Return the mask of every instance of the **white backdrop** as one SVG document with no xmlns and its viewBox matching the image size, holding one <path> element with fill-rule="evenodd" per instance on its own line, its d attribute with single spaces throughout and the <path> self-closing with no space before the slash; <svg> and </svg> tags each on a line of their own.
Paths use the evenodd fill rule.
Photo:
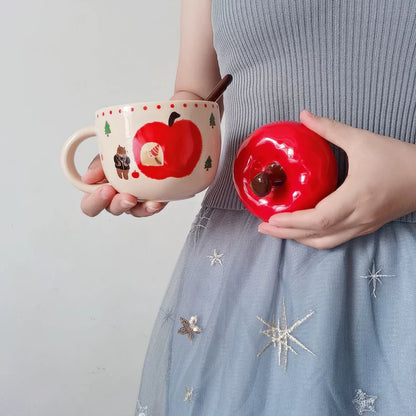
<svg viewBox="0 0 416 416">
<path fill-rule="evenodd" d="M 2 155 L 1 188 L 2 192 L 0 285 L 0 416 L 133 416 L 141 369 L 152 325 L 183 241 L 201 202 L 201 194 L 191 200 L 172 203 L 163 212 L 148 219 L 137 219 L 127 216 L 113 217 L 106 212 L 92 219 L 83 215 L 79 208 L 81 193 L 66 182 L 59 165 L 60 149 L 67 137 L 75 130 L 93 123 L 93 111 L 103 106 L 137 101 L 167 99 L 172 94 L 179 46 L 179 0 L 21 0 L 0 0 L 1 93 L 0 116 Z M 95 141 L 81 146 L 82 154 L 76 158 L 82 171 L 95 154 Z"/>
</svg>

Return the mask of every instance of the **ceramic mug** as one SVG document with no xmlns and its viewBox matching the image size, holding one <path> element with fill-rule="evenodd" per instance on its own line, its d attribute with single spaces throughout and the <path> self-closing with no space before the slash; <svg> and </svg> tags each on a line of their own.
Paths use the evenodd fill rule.
<svg viewBox="0 0 416 416">
<path fill-rule="evenodd" d="M 221 150 L 220 117 L 219 105 L 215 102 L 198 100 L 174 100 L 176 101 L 149 102 L 107 107 L 95 112 L 95 125 L 78 130 L 67 141 L 62 150 L 61 163 L 64 173 L 72 184 L 84 192 L 91 193 L 101 185 L 97 184 L 91 185 L 83 183 L 74 163 L 75 152 L 80 143 L 91 137 L 97 137 L 100 157 L 106 179 L 118 192 L 132 194 L 140 200 L 152 200 L 164 202 L 189 198 L 207 188 L 214 179 L 217 169 Z"/>
</svg>

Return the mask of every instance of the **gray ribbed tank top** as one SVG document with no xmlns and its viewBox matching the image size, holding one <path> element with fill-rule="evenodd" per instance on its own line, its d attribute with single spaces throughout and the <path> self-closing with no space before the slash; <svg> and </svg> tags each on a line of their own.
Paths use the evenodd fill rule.
<svg viewBox="0 0 416 416">
<path fill-rule="evenodd" d="M 212 0 L 212 19 L 214 34 L 214 44 L 222 74 L 230 73 L 235 78 L 225 94 L 224 144 L 220 168 L 215 181 L 206 194 L 202 205 L 228 209 L 244 209 L 234 189 L 232 178 L 233 160 L 240 144 L 252 131 L 264 124 L 278 120 L 298 120 L 301 109 L 307 109 L 319 115 L 331 118 L 353 126 L 413 143 L 416 138 L 416 0 Z M 344 152 L 335 149 L 341 181 L 346 176 L 347 164 Z M 412 213 L 400 220 L 416 222 L 416 213 Z"/>
</svg>

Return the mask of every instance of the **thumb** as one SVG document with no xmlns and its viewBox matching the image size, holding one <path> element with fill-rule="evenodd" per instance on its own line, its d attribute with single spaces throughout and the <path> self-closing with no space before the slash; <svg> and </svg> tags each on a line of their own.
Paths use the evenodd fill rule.
<svg viewBox="0 0 416 416">
<path fill-rule="evenodd" d="M 308 128 L 324 138 L 335 145 L 344 149 L 345 150 L 348 145 L 349 141 L 348 139 L 352 136 L 350 131 L 351 127 L 337 121 L 327 118 L 318 116 L 313 114 L 306 110 L 303 110 L 300 114 L 300 121 Z"/>
<path fill-rule="evenodd" d="M 98 183 L 104 180 L 106 178 L 105 177 L 101 162 L 100 157 L 98 154 L 92 161 L 89 166 L 87 170 L 82 177 L 82 181 L 88 184 L 93 184 Z"/>
</svg>

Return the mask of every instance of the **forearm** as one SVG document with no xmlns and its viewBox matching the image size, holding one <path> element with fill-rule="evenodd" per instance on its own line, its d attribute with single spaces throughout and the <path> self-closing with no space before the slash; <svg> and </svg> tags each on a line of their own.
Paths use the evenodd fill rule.
<svg viewBox="0 0 416 416">
<path fill-rule="evenodd" d="M 395 163 L 395 170 L 391 171 L 392 176 L 397 176 L 396 182 L 398 186 L 404 183 L 403 191 L 402 195 L 403 199 L 407 200 L 408 205 L 405 213 L 416 212 L 416 168 L 415 170 L 416 162 L 416 144 L 413 144 L 400 142 L 400 153 L 394 157 Z"/>
<path fill-rule="evenodd" d="M 195 0 L 182 0 L 181 7 L 181 16 L 180 47 L 173 99 L 191 99 L 198 100 L 205 99 L 221 78 L 215 50 L 213 44 L 213 36 L 211 22 L 211 0 L 200 0 L 196 3 Z"/>
<path fill-rule="evenodd" d="M 171 96 L 171 100 L 182 100 L 180 99 L 187 100 L 203 100 L 204 98 L 190 91 L 182 90 L 180 91 L 175 91 L 172 97 Z"/>
</svg>

